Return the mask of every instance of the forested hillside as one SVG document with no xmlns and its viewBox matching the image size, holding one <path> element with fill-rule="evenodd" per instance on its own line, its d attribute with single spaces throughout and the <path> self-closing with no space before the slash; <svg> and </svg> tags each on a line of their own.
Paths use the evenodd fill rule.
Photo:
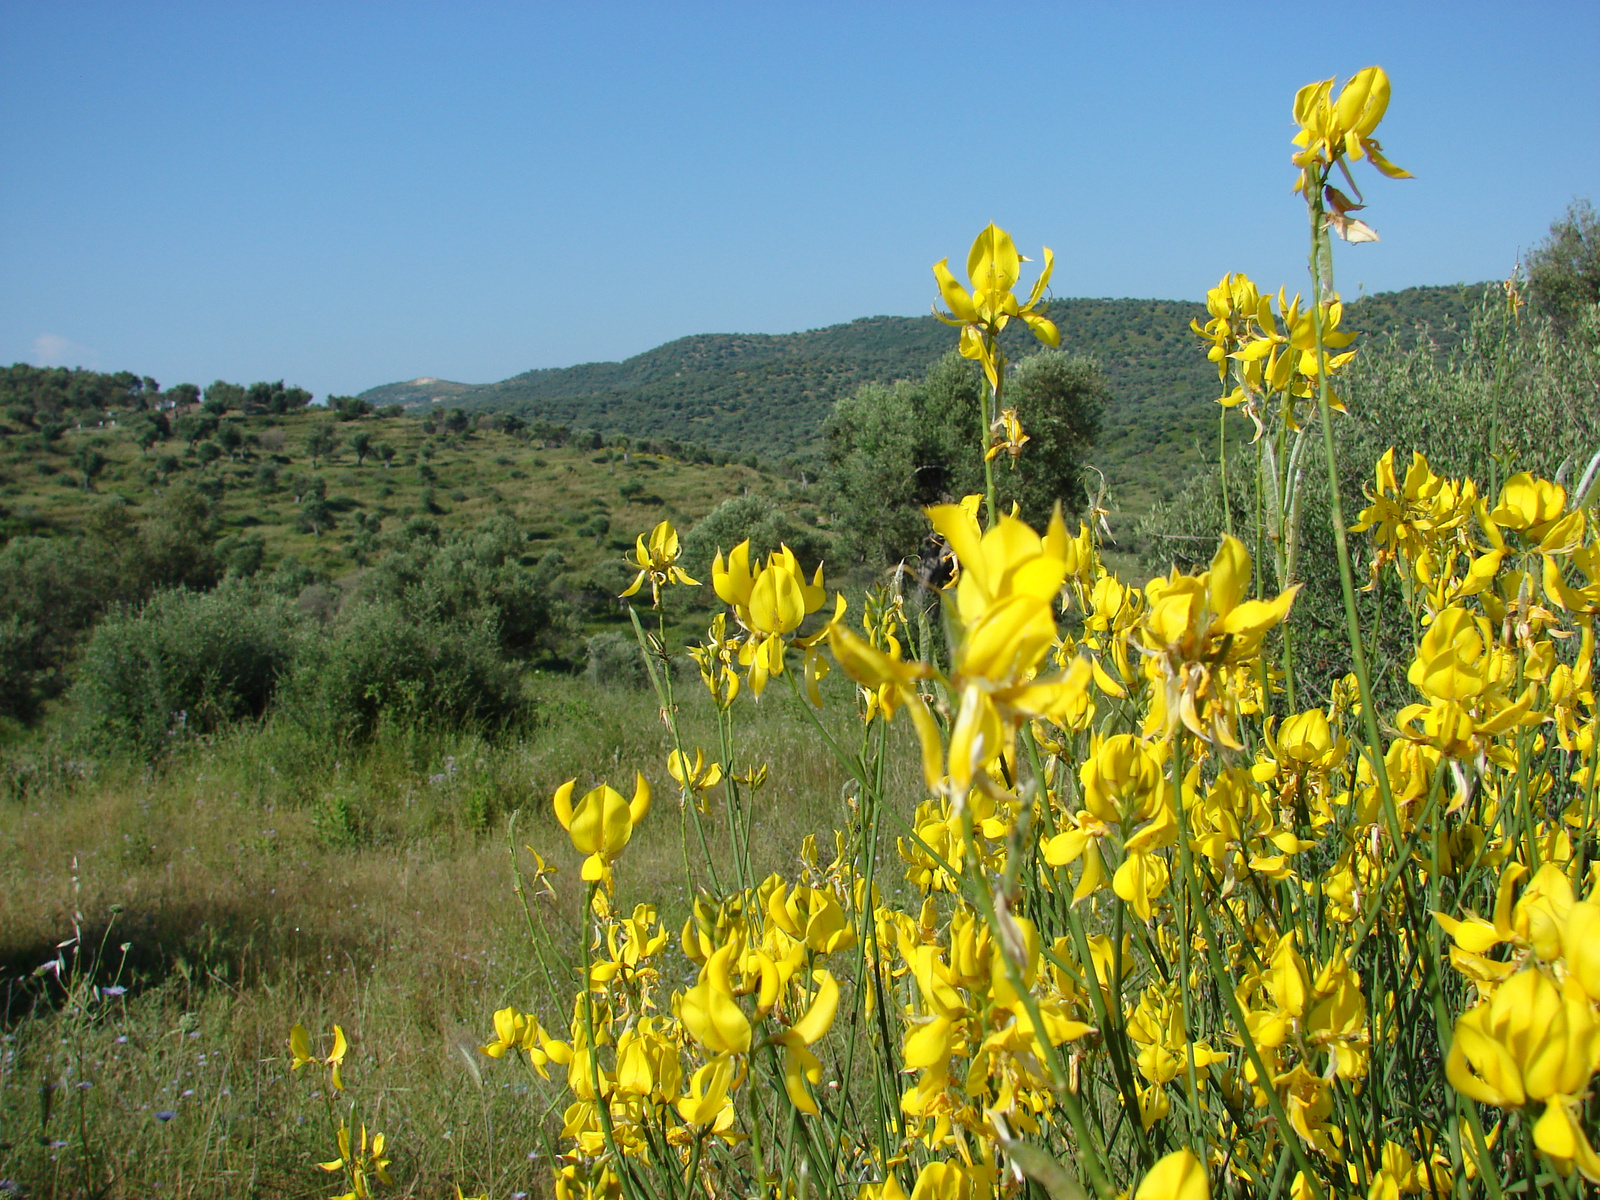
<svg viewBox="0 0 1600 1200">
<path fill-rule="evenodd" d="M 367 402 L 422 407 L 509 410 L 525 417 L 635 436 L 664 436 L 765 457 L 809 457 L 815 453 L 822 421 L 835 401 L 866 383 L 920 377 L 931 363 L 955 344 L 952 331 L 931 317 L 880 317 L 789 335 L 708 334 L 679 339 L 623 361 L 530 371 L 495 384 L 474 386 L 433 379 L 385 385 L 362 394 Z M 1186 300 L 1062 299 L 1051 302 L 1049 314 L 1061 330 L 1063 349 L 1099 358 L 1114 394 L 1095 461 L 1122 485 L 1140 490 L 1160 485 L 1141 459 L 1152 450 L 1162 450 L 1162 477 L 1171 482 L 1200 459 L 1194 444 L 1215 445 L 1214 372 L 1199 350 L 1188 323 L 1205 309 Z M 1404 331 L 1421 324 L 1446 342 L 1484 285 L 1455 285 L 1377 294 L 1352 303 L 1345 324 L 1364 332 Z M 1031 338 L 1017 337 L 1009 352 L 1024 355 L 1037 347 Z"/>
</svg>

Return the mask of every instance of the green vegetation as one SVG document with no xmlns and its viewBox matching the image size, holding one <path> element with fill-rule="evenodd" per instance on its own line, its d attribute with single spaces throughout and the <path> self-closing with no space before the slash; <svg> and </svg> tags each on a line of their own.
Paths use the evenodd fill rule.
<svg viewBox="0 0 1600 1200">
<path fill-rule="evenodd" d="M 713 553 L 751 535 L 760 548 L 785 540 L 808 556 L 875 570 L 921 539 L 915 506 L 974 489 L 954 468 L 975 432 L 957 411 L 974 386 L 970 367 L 935 363 L 944 328 L 932 320 L 882 318 L 786 338 L 691 338 L 629 361 L 517 377 L 552 403 L 537 411 L 492 388 L 446 391 L 459 405 L 402 417 L 403 393 L 382 389 L 308 409 L 309 393 L 281 382 L 160 388 L 153 378 L 15 366 L 0 374 L 0 547 L 0 715 L 29 723 L 69 687 L 71 660 L 99 615 L 177 587 L 205 590 L 224 578 L 271 580 L 270 588 L 324 625 L 347 600 L 398 607 L 410 620 L 492 621 L 492 637 L 506 661 L 586 662 L 586 640 L 621 620 L 622 556 L 636 532 L 665 517 L 685 531 L 691 568 L 704 572 Z M 1071 510 L 1083 501 L 1079 461 L 1103 473 L 1123 552 L 1161 553 L 1133 525 L 1152 501 L 1176 499 L 1184 469 L 1204 466 L 1215 444 L 1215 384 L 1187 326 L 1196 306 L 1125 301 L 1057 301 L 1052 307 L 1066 346 L 1098 348 L 1105 381 L 1098 445 L 1086 453 L 1087 426 L 1066 438 L 1029 397 L 1032 340 L 1007 343 L 1020 360 L 1013 385 L 1035 453 L 998 475 L 1003 496 L 1016 487 L 1031 519 L 1058 494 Z M 1429 288 L 1371 297 L 1351 305 L 1350 324 L 1384 329 L 1425 322 L 1430 350 L 1412 351 L 1413 370 L 1460 339 L 1465 289 Z M 641 384 L 698 392 L 721 416 L 685 425 L 667 394 L 636 390 L 639 425 L 622 434 L 556 423 L 557 416 L 607 417 L 587 404 L 603 389 Z M 776 455 L 771 435 L 758 444 L 769 459 L 788 459 L 782 479 L 710 445 L 744 446 L 732 416 L 759 401 L 772 431 L 793 436 Z M 798 399 L 781 391 L 815 368 L 832 381 Z M 439 610 L 440 579 L 453 574 L 460 589 L 449 612 Z M 736 501 L 698 532 L 695 524 L 728 497 Z M 1247 428 L 1230 421 L 1230 441 L 1241 445 Z M 825 419 L 836 394 L 844 397 L 830 425 Z"/>
<path fill-rule="evenodd" d="M 429 379 L 386 385 L 362 393 L 374 405 L 403 404 L 411 408 L 515 413 L 523 420 L 552 422 L 634 436 L 666 437 L 728 453 L 811 460 L 824 454 L 823 427 L 832 405 L 868 384 L 920 379 L 949 348 L 948 331 L 932 317 L 879 316 L 808 332 L 782 335 L 702 335 L 676 340 L 624 361 L 531 371 L 496 384 L 468 385 Z M 1060 329 L 1062 350 L 1098 361 L 1111 393 L 1095 460 L 1125 509 L 1139 513 L 1152 498 L 1171 495 L 1175 481 L 1206 460 L 1215 440 L 1214 372 L 1196 351 L 1189 321 L 1205 316 L 1203 305 L 1181 301 L 1065 298 L 1052 301 L 1046 311 Z M 1414 288 L 1364 298 L 1351 304 L 1345 325 L 1370 334 L 1410 330 L 1421 323 L 1442 341 L 1463 321 L 1482 285 Z M 1037 349 L 1023 331 L 1006 332 L 1006 353 L 1014 359 Z"/>
<path fill-rule="evenodd" d="M 357 1048 L 346 1065 L 415 1194 L 450 1195 L 456 1181 L 499 1195 L 547 1189 L 562 1086 L 499 1070 L 478 1051 L 503 1003 L 541 1011 L 564 1038 L 583 922 L 578 860 L 548 801 L 563 780 L 649 778 L 658 808 L 632 841 L 606 921 L 649 901 L 674 936 L 719 865 L 749 880 L 794 872 L 802 838 L 820 838 L 798 869 L 839 904 L 878 888 L 909 924 L 937 867 L 890 832 L 907 824 L 969 850 L 939 905 L 1008 853 L 1017 830 L 1003 805 L 962 829 L 930 810 L 906 718 L 889 727 L 885 703 L 938 710 L 963 649 L 932 591 L 866 594 L 860 585 L 925 541 L 919 506 L 981 490 L 974 365 L 948 354 L 951 331 L 928 320 L 880 318 L 787 338 L 690 338 L 623 363 L 535 373 L 483 389 L 423 380 L 311 406 L 304 390 L 277 384 L 160 387 L 148 377 L 10 368 L 0 401 L 0 948 L 0 1179 L 25 1181 L 28 1195 L 326 1195 L 308 1164 L 330 1156 L 322 1076 L 287 1070 L 287 1025 L 346 1026 Z M 1264 710 L 1332 707 L 1337 746 L 1307 778 L 1341 823 L 1378 810 L 1348 751 L 1361 711 L 1329 687 L 1349 667 L 1327 485 L 1307 473 L 1299 569 L 1277 569 L 1249 423 L 1230 417 L 1228 485 L 1215 467 L 1217 381 L 1187 326 L 1198 305 L 1070 300 L 1053 305 L 1066 353 L 1032 353 L 1019 337 L 1006 395 L 1031 439 L 1014 471 L 997 462 L 997 497 L 1040 526 L 1056 498 L 1076 512 L 1103 471 L 1124 550 L 1140 569 L 1201 569 L 1229 524 L 1254 552 L 1262 595 L 1303 583 L 1286 638 L 1227 686 L 1261 784 L 1283 770 Z M 1338 385 L 1354 414 L 1334 426 L 1347 519 L 1389 443 L 1423 448 L 1439 472 L 1480 478 L 1486 494 L 1525 467 L 1575 486 L 1600 440 L 1600 327 L 1592 307 L 1550 312 L 1560 289 L 1535 275 L 1536 312 L 1515 323 L 1496 290 L 1420 289 L 1357 301 L 1343 324 L 1375 333 Z M 850 625 L 930 669 L 879 685 L 867 708 L 841 670 L 820 681 L 827 706 L 810 714 L 787 692 L 801 655 L 757 704 L 748 662 L 736 717 L 708 712 L 698 668 L 676 651 L 711 615 L 711 558 L 748 537 L 756 559 L 784 544 L 850 587 Z M 1157 689 L 1137 655 L 1120 665 L 1106 647 L 1145 617 L 1093 590 L 1103 549 L 1093 534 L 1070 548 L 1084 643 L 1128 695 L 1096 691 L 1083 726 L 1022 737 L 1064 797 L 1092 749 L 1087 722 L 1132 736 Z M 702 586 L 671 590 L 660 650 L 645 657 L 618 594 L 634 575 L 621 556 L 663 518 L 684 530 L 682 563 Z M 1392 580 L 1355 602 L 1373 662 L 1372 699 L 1387 714 L 1406 699 L 1417 605 L 1391 621 Z M 1374 890 L 1365 958 L 1334 959 L 1399 997 L 1404 1029 L 1427 1027 L 1383 900 L 1389 866 L 1358 863 Z M 1208 906 L 1163 901 L 1158 882 L 1136 920 L 1088 907 L 1090 930 L 1133 928 L 1125 968 L 1158 989 L 1149 938 Z M 1308 835 L 1288 880 L 1243 874 L 1299 920 L 1306 955 L 1328 930 L 1292 873 L 1333 868 Z M 665 764 L 677 746 L 721 749 L 730 771 L 720 790 L 678 795 Z M 1068 974 L 1087 979 L 1099 960 L 1065 945 L 1066 893 L 1016 901 L 1075 965 L 1055 979 L 1069 1003 Z M 1205 1140 L 1231 1120 L 1242 1146 L 1266 1126 L 1191 1108 L 1174 1083 L 1170 1121 Z M 553 890 L 523 892 L 508 863 L 526 843 L 560 868 Z M 838 829 L 868 881 L 861 892 L 820 873 Z M 1215 747 L 1178 729 L 1156 772 L 1206 764 Z M 1109 1040 L 1076 1061 L 1110 1114 L 1128 1099 L 1097 1062 Z M 1244 995 L 1231 975 L 1204 1005 L 1219 1058 L 1236 1052 L 1213 996 Z M 834 1046 L 826 1064 L 842 1105 L 867 1103 Z M 1447 905 L 1493 900 L 1493 880 L 1476 867 Z M 1555 759 L 1495 779 L 1537 821 L 1524 782 Z M 1372 823 L 1331 848 L 1377 856 L 1383 833 Z M 1289 706 L 1250 689 L 1289 662 Z M 1119 1171 L 1150 1158 L 1141 1134 L 1124 1134 Z M 985 965 L 972 988 L 975 1021 L 1000 978 Z M 1364 1136 L 1367 1118 L 1348 1104 L 1330 1118 Z M 669 993 L 696 977 L 672 948 Z M 1175 879 L 1195 866 L 1168 849 L 1160 880 Z M 850 1024 L 846 1063 L 876 1038 Z M 1437 955 L 1435 939 L 1408 928 L 1402 945 Z M 910 975 L 884 1012 L 900 1030 Z M 1456 1015 L 1465 986 L 1431 983 Z M 839 1021 L 867 1019 L 852 987 Z M 687 867 L 692 820 L 704 865 Z M 1170 946 L 1206 948 L 1191 926 Z M 767 1074 L 757 1103 L 782 1103 Z M 990 779 L 1013 785 L 1014 755 Z"/>
<path fill-rule="evenodd" d="M 412 622 L 482 627 L 496 654 L 509 663 L 582 664 L 585 636 L 626 619 L 616 597 L 630 578 L 621 558 L 638 530 L 668 518 L 687 530 L 728 495 L 750 493 L 784 505 L 786 527 L 816 528 L 823 518 L 807 481 L 775 478 L 743 463 L 688 463 L 663 452 L 678 445 L 573 434 L 565 428 L 521 425 L 507 417 L 461 415 L 448 428 L 351 404 L 337 420 L 317 409 L 271 413 L 272 387 L 252 414 L 199 406 L 198 391 L 142 392 L 145 409 L 96 408 L 100 402 L 127 403 L 115 377 L 17 367 L 10 378 L 32 383 L 33 404 L 0 424 L 0 635 L 0 716 L 31 723 L 66 690 L 85 634 L 100 617 L 180 587 L 203 592 L 225 578 L 256 584 L 260 596 L 281 597 L 320 629 L 349 605 Z M 149 718 L 165 729 L 181 703 Z"/>
<path fill-rule="evenodd" d="M 1530 286 L 1537 307 L 1564 329 L 1568 329 L 1600 301 L 1600 216 L 1588 200 L 1574 200 L 1564 215 L 1552 223 L 1549 237 L 1530 254 L 1526 266 Z"/>
<path fill-rule="evenodd" d="M 982 461 L 987 441 L 976 418 L 982 375 L 975 365 L 952 351 L 935 363 L 922 381 L 867 385 L 837 403 L 827 425 L 827 477 L 838 522 L 841 559 L 876 570 L 899 562 L 925 535 L 924 507 L 985 490 Z M 995 472 L 998 499 L 1005 507 L 1017 502 L 1024 518 L 1042 525 L 1059 501 L 1069 514 L 1085 507 L 1083 467 L 1094 444 L 1109 397 L 1105 380 L 1094 361 L 1046 351 L 1021 360 L 1006 387 L 1006 404 L 1016 409 L 1029 440 L 1020 458 Z"/>
</svg>

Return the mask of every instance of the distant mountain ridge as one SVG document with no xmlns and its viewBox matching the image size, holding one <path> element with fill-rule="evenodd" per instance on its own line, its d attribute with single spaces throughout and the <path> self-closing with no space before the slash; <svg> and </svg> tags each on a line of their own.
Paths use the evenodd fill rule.
<svg viewBox="0 0 1600 1200">
<path fill-rule="evenodd" d="M 532 370 L 497 383 L 472 385 L 427 378 L 372 388 L 361 397 L 377 404 L 518 412 L 521 416 L 633 436 L 669 437 L 729 450 L 781 457 L 815 454 L 823 421 L 835 400 L 867 383 L 918 377 L 956 342 L 955 333 L 931 317 L 878 316 L 793 334 L 706 334 L 683 337 L 622 361 Z M 1195 438 L 1214 438 L 1216 375 L 1188 326 L 1205 308 L 1189 300 L 1053 299 L 1047 312 L 1060 328 L 1062 349 L 1095 356 L 1105 370 L 1116 402 L 1107 416 L 1098 456 L 1111 464 L 1156 444 L 1175 443 L 1185 459 Z M 1375 294 L 1348 304 L 1345 325 L 1372 335 L 1424 325 L 1439 337 L 1464 320 L 1486 285 L 1459 284 Z M 1036 348 L 1022 330 L 1007 349 L 1014 357 Z"/>
</svg>

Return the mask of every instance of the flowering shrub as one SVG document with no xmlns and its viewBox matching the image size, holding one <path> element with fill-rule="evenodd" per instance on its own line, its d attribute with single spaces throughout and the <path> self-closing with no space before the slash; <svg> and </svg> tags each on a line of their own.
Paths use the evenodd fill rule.
<svg viewBox="0 0 1600 1200">
<path fill-rule="evenodd" d="M 1016 318 L 1047 342 L 1055 331 L 1037 311 L 1051 259 L 1025 305 L 1012 294 L 1021 261 L 1008 235 L 991 225 L 973 245 L 970 294 L 939 264 L 940 293 L 989 384 L 981 413 L 989 492 L 927 511 L 951 570 L 941 594 L 877 588 L 858 617 L 786 548 L 754 561 L 746 542 L 712 563 L 713 587 L 728 607 L 691 651 L 717 722 L 717 749 L 684 745 L 662 633 L 634 624 L 670 736 L 691 912 L 676 930 L 649 904 L 616 908 L 613 887 L 652 795 L 639 775 L 630 801 L 601 781 L 575 802 L 568 782 L 552 802 L 584 864 L 582 970 L 562 1011 L 499 1010 L 484 1055 L 520 1062 L 564 1091 L 552 1169 L 557 1197 L 805 1196 L 971 1200 L 1035 1189 L 1057 1199 L 1205 1200 L 1214 1191 L 1265 1197 L 1576 1194 L 1600 1180 L 1591 1082 L 1600 1064 L 1600 910 L 1593 616 L 1600 610 L 1600 548 L 1584 498 L 1551 481 L 1515 474 L 1493 495 L 1386 454 L 1351 530 L 1371 543 L 1372 572 L 1398 575 L 1401 595 L 1384 619 L 1411 625 L 1414 702 L 1393 713 L 1373 706 L 1327 423 L 1341 406 L 1330 384 L 1353 351 L 1332 286 L 1328 238 L 1375 239 L 1331 176 L 1360 158 L 1399 178 L 1372 136 L 1388 101 L 1388 78 L 1369 67 L 1335 93 L 1329 80 L 1300 92 L 1295 162 L 1311 219 L 1312 301 L 1272 300 L 1239 274 L 1214 289 L 1202 335 L 1233 405 L 1251 413 L 1272 479 L 1277 578 L 1292 579 L 1302 438 L 1320 429 L 1329 466 L 1352 665 L 1326 708 L 1300 709 L 1291 690 L 1295 585 L 1266 589 L 1249 547 L 1226 535 L 1206 569 L 1129 585 L 1105 570 L 1096 528 L 1053 519 L 1041 533 L 993 504 L 992 461 L 1028 452 L 1018 414 L 1005 408 L 997 332 Z M 806 840 L 797 877 L 751 875 L 749 818 L 767 771 L 738 748 L 738 706 L 779 690 L 813 719 L 834 666 L 852 680 L 862 736 L 848 747 L 814 724 L 851 779 L 851 821 L 827 848 Z M 889 726 L 903 715 L 916 734 L 926 799 L 908 816 L 885 800 Z M 672 528 L 639 539 L 633 595 L 683 582 Z M 339 1161 L 356 1195 L 384 1176 L 382 1141 L 354 1143 L 342 1124 Z M 712 858 L 702 824 L 722 804 L 733 854 Z M 879 866 L 892 841 L 910 902 L 890 902 Z M 680 950 L 694 982 L 672 988 Z"/>
</svg>

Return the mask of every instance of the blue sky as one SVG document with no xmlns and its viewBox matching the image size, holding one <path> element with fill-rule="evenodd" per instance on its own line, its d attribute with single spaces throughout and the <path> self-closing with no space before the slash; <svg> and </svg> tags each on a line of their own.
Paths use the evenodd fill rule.
<svg viewBox="0 0 1600 1200">
<path fill-rule="evenodd" d="M 697 332 L 791 332 L 878 313 L 923 313 L 935 293 L 929 264 L 946 255 L 959 265 L 974 234 L 991 219 L 1013 232 L 1024 253 L 1056 251 L 1055 295 L 1198 297 L 1227 270 L 1245 270 L 1266 286 L 1304 287 L 1304 209 L 1290 191 L 1291 98 L 1300 83 L 1381 63 L 1395 90 L 1380 136 L 1390 157 L 1418 176 L 1402 183 L 1361 175 L 1381 244 L 1341 249 L 1337 275 L 1343 293 L 1501 277 L 1575 196 L 1600 196 L 1600 3 L 1318 5 L 740 4 L 0 4 L 0 359 L 133 370 L 170 383 L 284 378 L 324 395 L 425 375 L 482 383 L 536 367 L 622 357 Z"/>
</svg>

